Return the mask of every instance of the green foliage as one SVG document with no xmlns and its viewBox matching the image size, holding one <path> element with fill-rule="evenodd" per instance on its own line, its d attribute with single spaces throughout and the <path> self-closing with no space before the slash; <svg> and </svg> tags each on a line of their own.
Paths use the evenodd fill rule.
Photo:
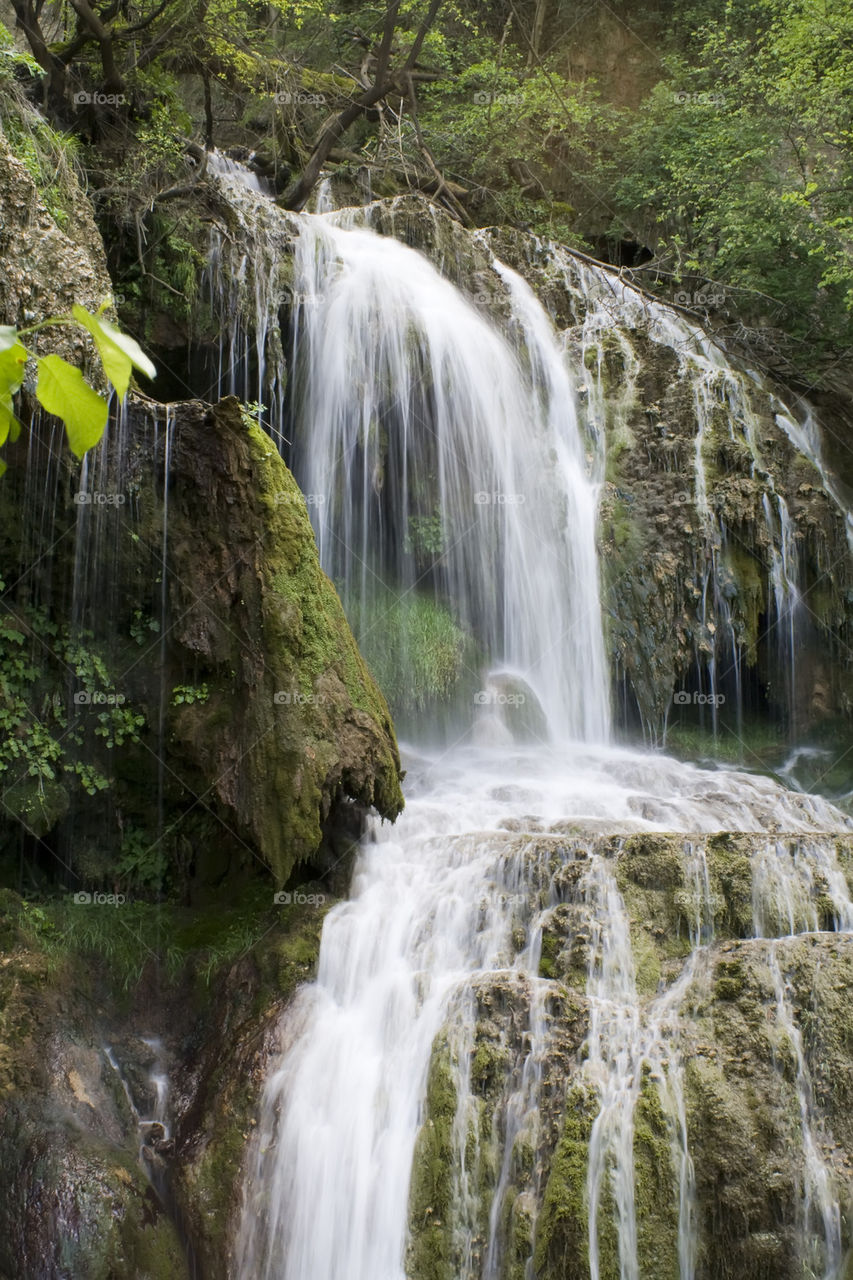
<svg viewBox="0 0 853 1280">
<path fill-rule="evenodd" d="M 0 83 L 5 82 L 14 83 L 16 73 L 22 71 L 32 75 L 38 75 L 42 72 L 35 59 L 28 53 L 18 48 L 10 31 L 0 21 Z"/>
<path fill-rule="evenodd" d="M 475 666 L 473 641 L 456 623 L 446 608 L 432 598 L 412 592 L 399 597 L 390 592 L 380 591 L 366 608 L 354 603 L 348 613 L 361 648 L 374 676 L 394 711 L 420 711 L 432 704 L 448 701 L 466 670 Z"/>
<path fill-rule="evenodd" d="M 199 686 L 179 685 L 174 688 L 172 692 L 171 702 L 173 706 L 188 705 L 207 702 L 210 692 L 207 683 L 203 683 Z"/>
<path fill-rule="evenodd" d="M 432 560 L 444 553 L 447 545 L 447 539 L 439 507 L 437 504 L 431 516 L 409 516 L 409 532 L 404 541 L 404 548 L 407 554 L 414 554 L 418 560 Z"/>
<path fill-rule="evenodd" d="M 141 646 L 149 642 L 151 634 L 159 634 L 161 628 L 159 619 L 144 614 L 142 610 L 138 609 L 133 612 L 129 629 L 131 636 L 136 643 Z"/>
<path fill-rule="evenodd" d="M 64 421 L 69 446 L 78 459 L 98 443 L 106 426 L 108 415 L 108 400 L 85 381 L 80 370 L 55 354 L 41 356 L 25 347 L 22 338 L 51 325 L 78 325 L 90 334 L 100 355 L 107 380 L 122 399 L 126 393 L 133 367 L 154 378 L 156 370 L 134 339 L 122 333 L 102 315 L 106 303 L 95 316 L 76 304 L 70 316 L 49 319 L 21 331 L 12 326 L 0 326 L 0 447 L 10 438 L 16 441 L 21 427 L 14 416 L 13 399 L 23 384 L 27 362 L 31 358 L 37 369 L 36 397 L 44 409 Z M 5 469 L 5 464 L 0 460 L 0 475 Z"/>
<path fill-rule="evenodd" d="M 139 733 L 145 723 L 144 716 L 126 703 L 123 695 L 117 693 L 104 660 L 92 647 L 88 636 L 71 636 L 66 628 L 58 628 L 42 610 L 22 610 L 0 613 L 0 780 L 5 794 L 5 807 L 39 834 L 46 833 L 69 804 L 68 787 L 80 786 L 91 797 L 108 787 L 113 750 L 139 741 Z M 76 685 L 69 697 L 69 674 Z"/>
<path fill-rule="evenodd" d="M 161 839 L 152 839 L 149 833 L 131 825 L 126 828 L 123 835 L 119 857 L 115 865 L 114 874 L 120 884 L 131 891 L 158 892 L 162 890 L 168 867 L 168 859 Z"/>
</svg>

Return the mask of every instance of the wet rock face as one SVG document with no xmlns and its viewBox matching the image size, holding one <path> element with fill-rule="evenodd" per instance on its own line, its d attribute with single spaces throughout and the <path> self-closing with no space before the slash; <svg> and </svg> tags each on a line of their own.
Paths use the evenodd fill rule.
<svg viewBox="0 0 853 1280">
<path fill-rule="evenodd" d="M 104 961 L 63 950 L 49 952 L 20 927 L 21 900 L 4 890 L 0 899 L 2 958 L 0 973 L 0 1275 L 47 1280 L 225 1280 L 233 1274 L 230 1253 L 240 1207 L 243 1160 L 255 1124 L 261 1090 L 278 1046 L 287 1006 L 298 985 L 314 977 L 325 908 L 309 906 L 288 908 L 236 962 L 225 962 L 205 985 L 198 971 L 208 961 L 203 948 L 171 979 L 150 969 L 132 990 L 121 989 Z M 194 927 L 204 933 L 216 922 L 197 912 Z"/>
<path fill-rule="evenodd" d="M 460 1000 L 433 1048 L 425 1123 L 416 1147 L 411 1196 L 409 1267 L 411 1279 L 476 1277 L 490 1243 L 502 1280 L 521 1280 L 531 1259 L 538 1280 L 589 1280 L 592 1202 L 594 1198 L 599 1280 L 618 1280 L 623 1252 L 634 1238 L 639 1276 L 678 1280 L 687 1257 L 696 1280 L 757 1280 L 838 1274 L 853 1245 L 853 1042 L 849 1012 L 853 988 L 853 935 L 849 931 L 853 852 L 850 836 L 665 835 L 642 833 L 626 837 L 510 837 L 510 848 L 524 847 L 532 903 L 539 901 L 541 944 L 538 972 L 546 1031 L 531 1039 L 531 997 L 537 978 L 511 969 L 474 980 L 471 1006 Z M 539 1078 L 536 1111 L 519 1127 L 517 1115 L 521 1069 L 531 1072 L 531 1052 Z M 631 1185 L 632 1231 L 625 1232 L 620 1188 Z M 529 942 L 530 932 L 519 930 L 519 949 Z"/>
<path fill-rule="evenodd" d="M 843 510 L 850 494 L 831 465 L 833 424 L 826 433 L 808 414 L 800 396 L 746 370 L 712 344 L 695 322 L 622 283 L 615 272 L 509 227 L 470 233 L 416 196 L 372 202 L 354 216 L 380 233 L 403 240 L 424 252 L 472 301 L 497 319 L 507 320 L 505 287 L 492 266 L 493 254 L 524 276 L 561 330 L 576 376 L 579 415 L 588 430 L 590 467 L 601 476 L 600 536 L 603 605 L 617 701 L 628 723 L 658 741 L 677 716 L 691 717 L 673 697 L 686 694 L 697 720 L 712 721 L 716 709 L 742 732 L 741 717 L 753 714 L 781 722 L 793 737 L 849 714 L 853 703 L 853 667 L 837 655 L 850 653 L 853 570 Z"/>
</svg>

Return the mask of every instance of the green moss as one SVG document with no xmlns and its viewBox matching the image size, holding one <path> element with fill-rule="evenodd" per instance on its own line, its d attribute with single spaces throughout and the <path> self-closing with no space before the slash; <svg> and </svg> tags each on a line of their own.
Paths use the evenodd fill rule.
<svg viewBox="0 0 853 1280">
<path fill-rule="evenodd" d="M 542 1280 L 589 1280 L 587 1177 L 589 1139 L 598 1109 L 598 1102 L 593 1092 L 582 1084 L 574 1084 L 568 1090 L 561 1134 L 551 1161 L 541 1209 L 536 1225 L 534 1259 L 535 1274 Z M 599 1246 L 600 1280 L 616 1280 L 619 1274 L 616 1237 L 610 1196 L 604 1195 L 599 1210 Z"/>
<path fill-rule="evenodd" d="M 757 556 L 741 545 L 727 547 L 725 567 L 732 577 L 735 591 L 733 611 L 742 628 L 741 641 L 745 649 L 748 664 L 753 665 L 757 659 L 757 645 L 761 630 L 760 623 L 766 609 L 765 579 L 763 565 Z"/>
<path fill-rule="evenodd" d="M 640 1275 L 660 1280 L 678 1280 L 680 1273 L 678 1255 L 678 1188 L 672 1161 L 672 1153 L 668 1128 L 657 1087 L 652 1078 L 648 1067 L 644 1066 L 640 1091 L 634 1114 L 635 1201 L 637 1220 L 637 1243 Z"/>
<path fill-rule="evenodd" d="M 417 1139 L 414 1154 L 409 1204 L 410 1236 L 406 1271 L 420 1280 L 453 1280 L 451 1207 L 453 1168 L 453 1149 L 452 1132 L 457 1102 L 447 1041 L 442 1036 L 434 1045 L 428 1077 L 425 1120 Z"/>
<path fill-rule="evenodd" d="M 452 698 L 465 674 L 476 668 L 478 661 L 474 640 L 456 624 L 448 610 L 433 598 L 411 591 L 402 599 L 391 592 L 378 589 L 369 607 L 363 610 L 353 603 L 349 613 L 356 635 L 364 635 L 363 652 L 372 672 L 396 714 L 422 711 L 431 705 L 446 703 Z"/>
<path fill-rule="evenodd" d="M 250 455 L 257 488 L 258 502 L 263 510 L 266 539 L 265 574 L 273 595 L 285 606 L 282 610 L 269 609 L 265 622 L 270 640 L 295 648 L 299 661 L 299 681 L 303 692 L 311 692 L 315 680 L 332 668 L 338 673 L 353 704 L 385 725 L 391 725 L 388 708 L 354 642 L 338 595 L 318 563 L 313 532 L 305 503 L 297 484 L 270 440 L 257 425 L 247 427 Z"/>
<path fill-rule="evenodd" d="M 739 958 L 731 960 L 720 960 L 717 964 L 715 972 L 714 992 L 715 999 L 729 1001 L 737 1000 L 742 994 L 744 989 L 745 976 L 743 966 Z"/>
<path fill-rule="evenodd" d="M 541 948 L 539 966 L 539 977 L 554 980 L 558 975 L 557 959 L 562 948 L 563 938 L 554 931 L 546 928 L 543 932 L 541 943 Z"/>
<path fill-rule="evenodd" d="M 708 837 L 706 849 L 706 856 L 711 887 L 716 901 L 719 905 L 716 923 L 719 933 L 740 938 L 751 936 L 753 930 L 752 869 L 748 837 L 744 838 L 729 834 L 721 834 Z"/>
</svg>

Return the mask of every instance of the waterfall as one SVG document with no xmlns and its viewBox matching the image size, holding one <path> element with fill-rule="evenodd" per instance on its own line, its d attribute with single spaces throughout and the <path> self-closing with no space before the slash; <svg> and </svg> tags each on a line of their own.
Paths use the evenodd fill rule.
<svg viewBox="0 0 853 1280">
<path fill-rule="evenodd" d="M 329 184 L 318 193 L 317 212 L 289 219 L 297 238 L 292 277 L 293 339 L 287 406 L 279 393 L 281 366 L 267 357 L 284 291 L 275 212 L 244 183 L 235 198 L 264 246 L 254 269 L 242 248 L 216 240 L 208 272 L 212 302 L 242 317 L 223 326 L 222 370 L 247 399 L 267 388 L 266 426 L 288 453 L 308 505 L 324 567 L 337 584 L 362 647 L 392 654 L 404 687 L 417 679 L 424 613 L 406 621 L 405 609 L 422 600 L 451 620 L 460 671 L 443 693 L 454 709 L 439 735 L 426 715 L 412 717 L 404 815 L 392 829 L 372 822 L 359 852 L 349 898 L 325 917 L 316 982 L 301 989 L 283 1017 L 249 1156 L 232 1272 L 244 1280 L 402 1280 L 440 1272 L 457 1280 L 535 1280 L 534 1242 L 561 1099 L 548 1070 L 564 1051 L 564 986 L 550 974 L 542 938 L 557 927 L 582 958 L 578 988 L 589 1017 L 573 1072 L 593 1104 L 583 1196 L 590 1280 L 610 1274 L 599 1243 L 612 1230 L 619 1280 L 643 1280 L 635 1144 L 640 1108 L 658 1107 L 668 1156 L 679 1280 L 695 1280 L 701 1240 L 686 1087 L 689 1019 L 712 974 L 719 904 L 709 876 L 709 832 L 750 832 L 754 938 L 811 929 L 853 930 L 853 909 L 830 835 L 852 824 L 821 799 L 786 791 L 765 777 L 700 768 L 607 745 L 609 714 L 595 538 L 598 497 L 605 473 L 604 412 L 628 415 L 640 365 L 625 334 L 639 305 L 655 339 L 674 348 L 697 405 L 693 494 L 708 555 L 697 557 L 697 589 L 706 602 L 710 692 L 723 655 L 738 658 L 739 636 L 721 583 L 728 533 L 708 497 L 706 430 L 721 411 L 761 461 L 748 384 L 692 324 L 572 260 L 570 287 L 580 277 L 586 307 L 580 360 L 568 349 L 524 279 L 494 258 L 495 306 L 488 316 L 420 253 L 370 228 L 370 211 L 328 213 Z M 621 845 L 643 832 L 675 832 L 688 937 L 654 991 L 646 985 L 632 912 L 617 879 Z M 835 1280 L 837 1202 L 828 1170 L 820 1180 L 818 1125 L 792 998 L 776 988 L 776 1018 L 795 1055 L 806 1190 L 799 1226 L 803 1262 L 826 1258 L 814 1280 Z M 765 505 L 778 621 L 789 621 L 798 599 L 798 563 L 782 498 Z M 587 360 L 603 328 L 617 331 L 626 373 L 624 394 L 606 407 L 601 349 Z"/>
<path fill-rule="evenodd" d="M 418 593 L 447 606 L 483 655 L 483 671 L 469 670 L 475 698 L 485 699 L 485 670 L 498 668 L 525 682 L 544 711 L 551 737 L 561 740 L 605 738 L 609 715 L 595 542 L 596 492 L 588 476 L 571 375 L 549 320 L 526 283 L 506 268 L 500 269 L 508 291 L 510 324 L 504 335 L 421 255 L 396 241 L 327 218 L 304 217 L 301 224 L 295 267 L 295 471 L 311 507 L 322 564 L 338 584 L 363 643 L 366 632 L 382 626 L 393 605 Z M 387 628 L 382 642 L 395 644 Z"/>
</svg>

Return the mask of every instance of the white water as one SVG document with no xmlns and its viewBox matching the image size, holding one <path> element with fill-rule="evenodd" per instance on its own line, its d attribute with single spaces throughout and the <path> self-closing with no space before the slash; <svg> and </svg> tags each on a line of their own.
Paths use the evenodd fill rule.
<svg viewBox="0 0 853 1280">
<path fill-rule="evenodd" d="M 394 827 L 376 825 L 359 858 L 350 901 L 334 909 L 325 922 L 317 983 L 303 989 L 283 1025 L 282 1057 L 266 1083 L 259 1137 L 253 1147 L 235 1272 L 246 1280 L 403 1280 L 408 1217 L 409 1178 L 434 1040 L 448 1025 L 457 1100 L 454 1255 L 460 1279 L 502 1274 L 489 1266 L 501 1256 L 497 1220 L 506 1178 L 498 1173 L 486 1241 L 480 1245 L 461 1157 L 467 1144 L 474 1001 L 479 983 L 503 978 L 529 991 L 529 1050 L 503 1111 L 510 1137 L 536 1125 L 539 1065 L 551 1030 L 538 990 L 551 985 L 538 977 L 538 934 L 557 898 L 554 875 L 588 843 L 578 831 L 765 829 L 772 820 L 788 830 L 838 830 L 846 821 L 824 801 L 785 792 L 765 779 L 724 772 L 709 774 L 658 756 L 582 747 L 549 753 L 538 750 L 454 752 L 433 761 L 415 757 L 409 764 L 407 811 Z M 647 1006 L 636 993 L 627 917 L 605 859 L 594 854 L 584 883 L 595 926 L 587 988 L 592 1010 L 587 1074 L 601 1101 L 590 1151 L 591 1220 L 612 1165 L 623 1280 L 638 1276 L 633 1208 L 633 1115 L 645 1062 L 656 1080 L 671 1133 L 682 1280 L 693 1276 L 696 1241 L 679 1047 L 682 1006 L 704 958 L 711 912 L 701 854 L 692 840 L 685 851 L 685 878 L 697 895 L 693 953 L 677 981 Z M 597 1234 L 590 1230 L 590 1263 L 594 1277 Z M 833 860 L 815 834 L 814 844 L 829 869 Z M 851 907 L 838 881 L 840 914 Z M 508 1169 L 507 1146 L 499 1168 Z"/>
<path fill-rule="evenodd" d="M 607 734 L 609 715 L 595 545 L 596 494 L 587 474 L 570 372 L 546 315 L 523 280 L 503 268 L 514 318 L 508 339 L 419 253 L 367 229 L 335 225 L 333 218 L 303 218 L 296 259 L 298 428 L 296 471 L 313 513 L 322 563 L 363 617 L 374 617 L 370 603 L 383 591 L 400 600 L 417 588 L 446 603 L 484 650 L 487 666 L 509 668 L 533 689 L 555 740 L 602 740 Z M 426 564 L 407 548 L 413 522 L 436 520 L 441 543 Z M 472 672 L 476 688 L 484 689 L 485 672 Z"/>
<path fill-rule="evenodd" d="M 825 1280 L 840 1280 L 842 1261 L 841 1212 L 837 1195 L 833 1187 L 829 1165 L 821 1151 L 815 1113 L 811 1078 L 804 1051 L 801 1033 L 795 1019 L 789 988 L 782 971 L 777 942 L 770 946 L 769 966 L 775 994 L 777 1024 L 787 1040 L 796 1065 L 796 1090 L 803 1154 L 802 1191 L 798 1226 L 802 1259 L 806 1274 Z"/>
</svg>

